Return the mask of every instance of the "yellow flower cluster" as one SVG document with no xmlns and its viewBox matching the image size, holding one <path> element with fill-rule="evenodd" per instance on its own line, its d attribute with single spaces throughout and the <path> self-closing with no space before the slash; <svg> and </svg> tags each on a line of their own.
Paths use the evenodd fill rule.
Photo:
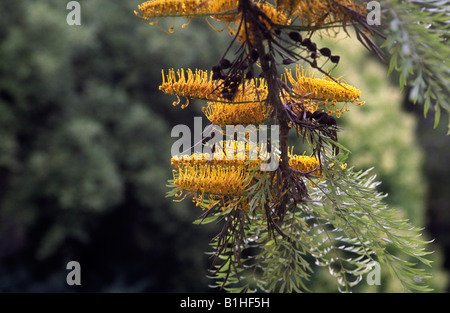
<svg viewBox="0 0 450 313">
<path fill-rule="evenodd" d="M 172 68 L 166 76 L 162 70 L 162 82 L 159 89 L 165 93 L 195 99 L 210 100 L 207 107 L 203 108 L 205 114 L 208 119 L 215 124 L 220 126 L 227 125 L 244 125 L 260 123 L 268 118 L 270 112 L 265 100 L 268 94 L 266 81 L 262 79 L 253 79 L 240 86 L 233 102 L 228 102 L 221 97 L 220 81 L 216 80 L 212 80 L 212 72 L 205 71 L 196 69 L 196 71 L 180 69 L 176 72 Z M 180 101 L 176 101 L 172 104 L 177 105 Z M 188 102 L 181 107 L 184 108 Z"/>
<path fill-rule="evenodd" d="M 214 19 L 229 23 L 235 21 L 239 18 L 240 18 L 238 14 L 225 14 L 232 12 L 236 13 L 238 8 L 239 0 L 223 0 L 221 1 L 211 1 L 211 14 L 213 18 Z"/>
<path fill-rule="evenodd" d="M 250 174 L 245 166 L 229 166 L 201 164 L 192 166 L 186 165 L 178 168 L 178 171 L 174 171 L 174 184 L 182 190 L 189 191 L 201 194 L 232 195 L 241 195 L 245 193 L 247 187 L 250 183 Z"/>
<path fill-rule="evenodd" d="M 189 155 L 173 156 L 171 160 L 171 165 L 177 168 L 188 165 L 192 166 L 213 164 L 228 167 L 242 167 L 246 166 L 250 169 L 259 166 L 262 161 L 258 156 L 259 148 L 256 142 L 253 147 L 248 142 L 232 140 L 217 142 L 215 150 L 212 154 L 206 153 L 194 153 Z"/>
<path fill-rule="evenodd" d="M 235 103 L 217 102 L 209 102 L 207 107 L 202 108 L 205 115 L 213 124 L 221 126 L 230 125 L 239 125 L 260 124 L 269 118 L 270 114 L 270 107 L 265 102 L 255 101 L 248 102 L 239 102 Z"/>
<path fill-rule="evenodd" d="M 152 0 L 143 3 L 138 6 L 139 11 L 134 11 L 135 15 L 143 19 L 148 20 L 154 18 L 167 17 L 167 16 L 192 18 L 197 17 L 205 17 L 210 16 L 216 20 L 225 22 L 229 28 L 231 33 L 235 34 L 238 33 L 238 41 L 244 41 L 247 35 L 248 27 L 241 27 L 238 31 L 238 25 L 242 15 L 238 11 L 239 0 Z M 277 9 L 270 4 L 264 1 L 259 1 L 255 3 L 268 18 L 275 24 L 288 25 L 292 22 L 285 13 Z M 266 26 L 270 29 L 271 25 L 267 21 L 262 19 Z M 249 33 L 248 36 L 253 41 L 253 35 Z M 152 22 L 151 25 L 157 24 L 157 22 Z M 232 26 L 228 25 L 231 23 L 235 24 Z"/>
<path fill-rule="evenodd" d="M 176 196 L 181 197 L 184 192 L 188 192 L 184 195 L 183 200 L 188 194 L 193 195 L 193 200 L 196 204 L 204 209 L 208 209 L 218 204 L 223 210 L 234 207 L 243 210 L 249 210 L 249 204 L 246 195 L 250 187 L 254 186 L 256 182 L 264 176 L 268 178 L 272 177 L 271 172 L 260 171 L 259 167 L 263 161 L 260 154 L 256 159 L 250 158 L 250 153 L 252 146 L 246 142 L 240 142 L 233 140 L 219 142 L 219 146 L 223 148 L 217 149 L 213 154 L 203 153 L 195 153 L 190 155 L 174 156 L 171 160 L 171 164 L 175 168 L 173 172 L 174 184 L 182 192 Z M 288 157 L 290 157 L 289 164 L 291 168 L 302 173 L 320 176 L 322 173 L 319 162 L 316 158 L 312 157 L 296 155 L 290 152 Z M 257 145 L 254 152 L 259 152 Z M 227 153 L 234 152 L 232 157 Z"/>
<path fill-rule="evenodd" d="M 322 78 L 316 78 L 309 71 L 305 72 L 301 66 L 297 66 L 295 70 L 295 78 L 291 70 L 287 70 L 284 76 L 284 80 L 292 85 L 292 98 L 303 99 L 308 99 L 321 101 L 315 105 L 321 105 L 327 108 L 329 113 L 336 113 L 338 118 L 342 112 L 347 109 L 345 105 L 339 109 L 331 109 L 336 106 L 337 102 L 342 102 L 346 103 L 350 102 L 359 105 L 363 105 L 365 102 L 358 102 L 361 95 L 361 91 L 353 86 L 349 85 L 342 81 L 336 80 L 336 81 L 324 75 Z M 314 105 L 312 101 L 309 105 Z"/>
<path fill-rule="evenodd" d="M 286 70 L 286 77 L 292 86 L 295 94 L 301 97 L 305 97 L 309 99 L 322 100 L 333 102 L 357 102 L 361 95 L 361 91 L 354 87 L 343 82 L 335 81 L 325 75 L 321 78 L 316 78 L 309 72 L 307 74 L 301 66 L 296 66 L 295 79 L 291 70 Z"/>
<path fill-rule="evenodd" d="M 188 193 L 183 197 L 193 193 L 193 200 L 196 204 L 204 209 L 208 209 L 214 206 L 219 205 L 224 211 L 228 208 L 237 208 L 241 210 L 248 210 L 249 206 L 245 194 L 248 190 L 248 187 L 255 183 L 254 177 L 263 174 L 257 170 L 262 162 L 257 153 L 259 149 L 256 144 L 254 146 L 243 141 L 228 140 L 217 143 L 214 153 L 195 153 L 190 155 L 174 156 L 171 160 L 171 164 L 176 168 L 173 172 L 174 176 L 174 183 L 182 192 L 177 196 L 181 198 L 183 190 Z M 250 158 L 252 150 L 255 153 Z"/>
<path fill-rule="evenodd" d="M 212 123 L 220 126 L 229 125 L 240 125 L 259 124 L 268 119 L 270 113 L 270 109 L 265 100 L 268 94 L 267 85 L 263 79 L 247 81 L 245 85 L 240 87 L 232 103 L 221 101 L 209 101 L 207 106 L 202 109 L 205 115 Z"/>
<path fill-rule="evenodd" d="M 290 154 L 289 157 L 289 166 L 293 169 L 297 171 L 299 171 L 303 173 L 310 173 L 317 176 L 321 176 L 322 172 L 320 168 L 320 164 L 318 158 L 302 155 L 296 155 Z"/>
<path fill-rule="evenodd" d="M 196 71 L 179 69 L 175 72 L 175 70 L 171 68 L 166 76 L 163 69 L 162 72 L 162 82 L 159 88 L 162 92 L 191 98 L 216 101 L 221 99 L 220 95 L 221 91 L 219 87 L 222 82 L 221 80 L 212 80 L 213 73 L 208 71 L 196 69 Z M 252 101 L 256 99 L 263 100 L 267 97 L 268 92 L 266 83 L 264 79 L 253 79 L 240 86 L 235 98 L 235 102 L 243 102 Z"/>
<path fill-rule="evenodd" d="M 253 79 L 240 86 L 233 102 L 229 102 L 221 98 L 221 80 L 212 80 L 212 72 L 197 69 L 194 71 L 190 69 L 186 70 L 182 69 L 175 70 L 171 68 L 166 76 L 162 70 L 162 82 L 159 89 L 165 93 L 193 99 L 209 100 L 208 105 L 202 109 L 209 121 L 219 126 L 228 125 L 245 125 L 261 123 L 270 116 L 270 109 L 265 100 L 268 94 L 267 85 L 264 79 Z M 347 108 L 346 103 L 350 102 L 360 106 L 365 102 L 358 102 L 362 92 L 356 88 L 341 81 L 335 81 L 328 77 L 316 78 L 309 71 L 305 71 L 302 67 L 297 66 L 294 74 L 288 69 L 283 77 L 284 81 L 291 84 L 293 92 L 290 96 L 283 98 L 287 101 L 303 100 L 303 107 L 312 113 L 318 110 L 321 105 L 330 113 L 336 113 L 338 118 Z M 341 108 L 336 107 L 337 102 L 345 102 Z M 172 104 L 176 105 L 181 101 L 177 100 Z M 183 108 L 190 102 L 187 101 Z"/>
<path fill-rule="evenodd" d="M 350 21 L 350 17 L 344 12 L 349 11 L 362 14 L 366 13 L 366 8 L 362 5 L 357 4 L 352 0 L 327 0 L 329 1 L 321 0 L 277 0 L 277 10 L 287 12 L 289 16 L 298 18 L 303 25 L 310 27 L 320 28 L 326 26 L 335 25 L 339 23 L 343 25 Z M 339 29 L 335 29 L 334 32 L 337 33 Z"/>
<path fill-rule="evenodd" d="M 192 17 L 199 14 L 204 14 L 210 12 L 210 1 L 200 0 L 152 0 L 146 2 L 139 5 L 138 8 L 142 15 L 139 15 L 138 11 L 133 12 L 138 16 L 142 18 L 147 20 L 154 17 L 175 16 L 181 16 Z"/>
<path fill-rule="evenodd" d="M 172 94 L 189 98 L 212 100 L 217 100 L 220 96 L 220 90 L 218 89 L 219 83 L 216 81 L 212 80 L 212 72 L 196 69 L 194 73 L 190 68 L 185 73 L 185 69 L 180 69 L 175 72 L 172 68 L 166 76 L 163 69 L 162 74 L 162 82 L 158 89 L 167 94 Z M 175 105 L 179 103 L 179 101 L 172 103 Z"/>
<path fill-rule="evenodd" d="M 238 19 L 237 9 L 239 1 L 237 0 L 153 0 L 140 4 L 138 7 L 139 12 L 134 11 L 135 15 L 143 19 L 148 20 L 152 18 L 166 17 L 168 16 L 194 18 L 192 17 L 210 16 L 217 20 L 228 22 L 232 22 Z M 157 23 L 150 23 L 153 25 Z"/>
<path fill-rule="evenodd" d="M 284 25 L 290 25 L 291 21 L 285 13 L 276 9 L 270 3 L 265 2 L 261 3 L 257 3 L 262 12 L 275 24 Z M 249 24 L 245 25 L 242 25 L 238 31 L 236 27 L 235 29 L 231 29 L 231 34 L 235 34 L 239 31 L 237 38 L 238 41 L 243 42 L 247 40 L 251 43 L 253 43 L 254 37 L 250 30 Z M 260 18 L 261 22 L 266 26 L 269 31 L 271 27 L 269 22 L 261 17 Z"/>
<path fill-rule="evenodd" d="M 172 165 L 176 168 L 174 171 L 174 184 L 181 190 L 196 193 L 198 198 L 204 194 L 220 195 L 240 196 L 246 193 L 247 188 L 255 181 L 251 179 L 256 176 L 252 174 L 262 175 L 267 172 L 261 172 L 259 171 L 253 172 L 249 170 L 261 164 L 260 158 L 249 162 L 248 153 L 244 158 L 237 153 L 234 159 L 217 159 L 213 158 L 208 154 L 197 154 L 187 155 L 180 157 L 173 157 L 171 161 Z M 292 169 L 305 173 L 311 173 L 320 177 L 321 173 L 319 161 L 315 157 L 302 156 L 291 154 L 289 164 Z"/>
</svg>

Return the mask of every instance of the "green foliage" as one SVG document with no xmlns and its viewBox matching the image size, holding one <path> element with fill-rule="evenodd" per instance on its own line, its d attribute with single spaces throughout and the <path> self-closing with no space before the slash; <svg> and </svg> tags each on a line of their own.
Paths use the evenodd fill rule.
<svg viewBox="0 0 450 313">
<path fill-rule="evenodd" d="M 201 291 L 205 290 L 204 265 L 203 250 L 209 239 L 193 238 L 192 220 L 197 216 L 195 211 L 164 198 L 165 187 L 163 182 L 170 177 L 170 126 L 194 114 L 188 109 L 181 115 L 172 114 L 170 103 L 161 97 L 158 90 L 162 67 L 181 65 L 179 51 L 185 51 L 183 65 L 208 63 L 214 51 L 201 50 L 201 61 L 196 51 L 190 49 L 187 41 L 221 43 L 204 32 L 174 34 L 170 41 L 162 31 L 149 35 L 147 23 L 137 21 L 133 13 L 136 1 L 108 3 L 81 1 L 81 26 L 69 26 L 66 22 L 66 4 L 56 0 L 35 2 L 5 0 L 0 3 L 0 170 L 1 174 L 0 212 L 0 291 L 67 291 L 65 264 L 70 260 L 79 260 L 84 270 L 82 288 L 88 291 L 152 290 L 157 291 Z M 208 233 L 211 228 L 206 228 L 195 235 Z M 195 22 L 190 28 L 199 28 Z"/>
<path fill-rule="evenodd" d="M 389 52 L 389 73 L 395 69 L 399 74 L 400 87 L 410 86 L 409 96 L 411 101 L 422 103 L 425 117 L 430 108 L 434 109 L 435 128 L 438 125 L 442 109 L 449 114 L 450 110 L 449 96 L 450 92 L 450 70 L 447 58 L 450 53 L 450 46 L 448 42 L 449 25 L 448 5 L 447 1 L 409 1 L 387 0 L 381 4 L 386 9 L 388 26 L 386 32 L 388 36 L 383 45 Z M 449 120 L 449 133 L 450 131 L 450 118 Z"/>
<path fill-rule="evenodd" d="M 424 222 L 424 214 L 423 209 L 427 187 L 423 182 L 422 166 L 424 165 L 424 151 L 421 151 L 415 132 L 417 121 L 413 115 L 404 111 L 402 107 L 403 101 L 402 93 L 386 79 L 387 73 L 387 68 L 358 44 L 357 40 L 353 38 L 339 38 L 337 44 L 328 39 L 324 40 L 324 45 L 331 47 L 341 56 L 341 66 L 333 70 L 334 75 L 343 77 L 349 83 L 357 82 L 358 87 L 362 93 L 362 98 L 366 103 L 360 107 L 349 107 L 350 111 L 342 115 L 337 124 L 343 129 L 338 133 L 339 141 L 351 151 L 348 162 L 357 169 L 365 169 L 373 167 L 378 178 L 382 183 L 378 186 L 379 190 L 389 195 L 386 199 L 388 205 L 401 211 L 416 226 L 422 226 Z"/>
<path fill-rule="evenodd" d="M 313 274 L 315 266 L 327 268 L 331 276 L 335 278 L 339 291 L 350 291 L 379 263 L 382 271 L 387 270 L 400 281 L 406 290 L 430 291 L 425 282 L 431 277 L 417 263 L 430 266 L 430 262 L 425 256 L 430 253 L 423 250 L 426 244 L 421 238 L 420 229 L 414 227 L 406 220 L 400 219 L 395 210 L 388 208 L 384 202 L 385 196 L 376 190 L 377 183 L 374 175 L 369 175 L 369 171 L 335 170 L 341 166 L 329 167 L 331 160 L 325 156 L 325 180 L 313 184 L 310 193 L 310 200 L 289 211 L 281 228 L 283 235 L 277 234 L 273 236 L 267 232 L 263 216 L 249 212 L 249 222 L 246 226 L 246 240 L 240 248 L 246 256 L 237 267 L 232 246 L 218 257 L 224 261 L 217 265 L 213 277 L 217 282 L 216 287 L 221 287 L 230 292 L 262 292 L 298 292 L 309 291 L 308 282 Z M 332 162 L 342 165 L 345 158 Z"/>
</svg>

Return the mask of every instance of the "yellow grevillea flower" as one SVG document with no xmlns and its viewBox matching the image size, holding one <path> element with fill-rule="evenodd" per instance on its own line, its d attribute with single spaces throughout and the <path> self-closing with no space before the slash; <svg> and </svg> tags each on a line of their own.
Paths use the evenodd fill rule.
<svg viewBox="0 0 450 313">
<path fill-rule="evenodd" d="M 229 208 L 236 208 L 242 210 L 249 210 L 250 206 L 248 196 L 249 188 L 265 175 L 273 178 L 271 172 L 265 172 L 259 171 L 256 167 L 260 165 L 262 161 L 260 159 L 250 160 L 248 152 L 250 148 L 248 143 L 231 140 L 222 142 L 228 147 L 236 152 L 233 158 L 228 158 L 225 152 L 214 153 L 214 158 L 209 154 L 201 153 L 173 157 L 171 161 L 172 165 L 176 168 L 173 172 L 174 180 L 174 185 L 178 187 L 181 192 L 176 196 L 181 198 L 183 191 L 187 192 L 180 201 L 189 195 L 193 195 L 193 202 L 204 209 L 209 209 L 214 206 L 219 207 L 224 211 Z M 291 168 L 306 174 L 310 174 L 318 176 L 322 175 L 319 162 L 316 158 L 302 155 L 301 156 L 289 153 L 289 164 Z M 275 196 L 275 189 L 266 191 Z"/>
<path fill-rule="evenodd" d="M 162 91 L 167 94 L 171 94 L 188 98 L 226 102 L 221 96 L 221 80 L 213 80 L 212 78 L 213 72 L 196 69 L 196 71 L 180 69 L 176 70 L 170 69 L 167 75 L 162 70 L 162 82 L 159 88 Z M 267 96 L 268 93 L 266 81 L 262 79 L 253 79 L 247 81 L 245 84 L 240 86 L 236 95 L 234 102 L 238 102 L 263 101 Z M 172 103 L 175 105 L 179 103 L 179 101 Z"/>
<path fill-rule="evenodd" d="M 332 0 L 328 1 L 322 0 L 277 0 L 277 9 L 281 11 L 287 12 L 289 16 L 296 17 L 306 26 L 319 28 L 331 24 L 345 24 L 351 21 L 351 17 L 345 14 L 345 11 L 341 8 L 346 7 L 352 11 L 357 12 L 362 14 L 366 12 L 366 8 L 364 6 L 357 4 L 352 0 Z M 333 31 L 337 33 L 338 29 Z"/>
<path fill-rule="evenodd" d="M 171 163 L 175 168 L 192 167 L 192 168 L 199 167 L 218 166 L 224 168 L 238 168 L 249 172 L 251 168 L 259 172 L 256 168 L 264 161 L 257 154 L 258 147 L 256 144 L 254 157 L 250 158 L 250 152 L 251 146 L 246 142 L 240 142 L 233 140 L 220 142 L 225 149 L 217 150 L 212 154 L 204 153 L 196 153 L 189 155 L 175 156 L 171 158 Z M 314 175 L 320 176 L 321 174 L 320 163 L 318 159 L 312 156 L 298 155 L 292 153 L 292 151 L 289 151 L 289 166 L 293 169 L 305 173 L 311 173 Z M 227 148 L 235 152 L 231 156 L 227 153 Z"/>
<path fill-rule="evenodd" d="M 320 168 L 320 163 L 318 159 L 317 158 L 303 155 L 297 155 L 290 153 L 289 154 L 289 166 L 293 169 L 297 171 L 299 171 L 303 173 L 310 173 L 317 176 L 321 176 L 322 172 Z"/>
<path fill-rule="evenodd" d="M 251 158 L 250 150 L 254 149 L 255 154 L 251 157 L 258 156 L 256 153 L 258 149 L 257 145 L 253 146 L 247 142 L 231 140 L 218 142 L 220 148 L 216 148 L 214 153 L 210 154 L 206 153 L 196 153 L 189 155 L 175 156 L 171 158 L 171 163 L 176 169 L 174 172 L 174 184 L 182 191 L 187 192 L 184 197 L 190 194 L 194 195 L 193 200 L 196 204 L 204 209 L 208 209 L 214 206 L 219 206 L 224 211 L 229 208 L 237 208 L 241 210 L 249 210 L 248 200 L 245 196 L 248 187 L 256 181 L 252 178 L 265 174 L 256 170 L 261 164 L 262 160 L 258 158 Z M 182 192 L 177 196 L 182 197 Z M 230 157 L 229 152 L 233 153 Z"/>
<path fill-rule="evenodd" d="M 240 86 L 233 102 L 221 98 L 221 80 L 213 80 L 211 71 L 199 70 L 170 69 L 166 75 L 162 70 L 162 82 L 159 89 L 165 93 L 195 99 L 209 100 L 208 106 L 203 109 L 208 119 L 217 125 L 239 125 L 257 124 L 267 119 L 270 114 L 270 108 L 265 101 L 268 95 L 267 82 L 263 79 L 253 79 Z M 351 102 L 361 106 L 364 102 L 357 102 L 361 94 L 360 90 L 341 81 L 337 82 L 326 76 L 316 78 L 297 65 L 294 76 L 291 70 L 286 70 L 283 79 L 292 85 L 293 94 L 287 97 L 283 96 L 283 100 L 295 102 L 301 99 L 304 108 L 311 112 L 315 111 L 321 106 L 325 107 L 329 113 L 336 113 L 338 117 L 343 111 L 347 110 L 346 103 Z M 341 108 L 336 107 L 336 102 L 345 102 Z M 173 105 L 180 104 L 179 98 Z M 188 101 L 181 107 L 183 108 L 188 105 Z"/>
<path fill-rule="evenodd" d="M 247 166 L 249 168 L 261 165 L 261 160 L 257 159 L 252 161 L 248 164 L 248 156 L 243 159 L 236 157 L 230 159 L 220 156 L 218 158 L 216 153 L 212 155 L 205 153 L 200 154 L 196 154 L 179 156 L 172 157 L 171 161 L 171 165 L 175 167 L 191 166 L 206 165 L 211 164 L 218 165 L 226 167 L 240 167 Z"/>
<path fill-rule="evenodd" d="M 224 14 L 229 12 L 236 11 L 238 7 L 239 1 L 240 0 L 222 0 L 218 1 L 211 1 L 210 8 L 211 6 L 211 14 L 214 19 L 219 20 L 225 22 L 232 22 L 237 20 L 240 18 L 240 14 Z"/>
<path fill-rule="evenodd" d="M 171 165 L 175 167 L 206 165 L 211 164 L 229 167 L 242 167 L 246 166 L 249 170 L 260 165 L 262 161 L 262 157 L 267 158 L 265 151 L 259 154 L 259 146 L 257 143 L 251 144 L 245 141 L 228 140 L 224 140 L 217 143 L 213 153 L 194 153 L 189 155 L 173 156 L 171 159 Z"/>
<path fill-rule="evenodd" d="M 288 17 L 284 12 L 278 10 L 269 3 L 265 2 L 257 3 L 257 4 L 261 10 L 274 24 L 285 25 L 290 25 L 292 21 Z M 253 43 L 254 37 L 250 30 L 249 24 L 247 24 L 246 27 L 242 26 L 239 30 L 237 37 L 238 41 L 242 42 L 246 40 L 246 39 Z M 260 19 L 266 26 L 270 31 L 271 27 L 268 21 L 260 17 Z M 232 29 L 230 33 L 234 34 L 238 31 L 236 29 Z M 248 36 L 247 34 L 248 31 Z"/>
<path fill-rule="evenodd" d="M 250 173 L 245 166 L 229 166 L 201 164 L 192 166 L 188 165 L 179 167 L 178 171 L 174 171 L 174 184 L 182 190 L 194 192 L 202 194 L 204 193 L 222 195 L 241 195 L 245 193 L 247 188 L 250 183 Z"/>
<path fill-rule="evenodd" d="M 336 81 L 324 75 L 322 78 L 315 78 L 309 71 L 305 71 L 301 66 L 297 66 L 295 72 L 295 78 L 291 70 L 287 70 L 284 79 L 292 85 L 293 96 L 294 98 L 315 100 L 322 101 L 321 105 L 323 105 L 328 108 L 329 113 L 337 113 L 338 117 L 344 110 L 345 106 L 336 110 L 329 108 L 336 106 L 336 102 L 351 102 L 357 105 L 361 105 L 365 102 L 358 102 L 362 92 L 360 90 L 337 79 Z"/>
<path fill-rule="evenodd" d="M 322 78 L 316 78 L 308 72 L 307 72 L 300 66 L 296 66 L 295 79 L 291 70 L 286 70 L 286 75 L 287 79 L 292 85 L 294 93 L 300 96 L 310 99 L 331 101 L 332 102 L 354 102 L 358 101 L 361 95 L 361 91 L 354 87 L 343 82 L 336 82 L 330 78 L 324 75 Z"/>
<path fill-rule="evenodd" d="M 202 109 L 207 118 L 213 123 L 220 126 L 229 125 L 240 125 L 259 124 L 269 118 L 271 109 L 267 104 L 265 100 L 268 94 L 267 85 L 263 79 L 247 81 L 244 87 L 240 87 L 233 103 L 220 101 L 209 102 L 207 106 Z"/>
<path fill-rule="evenodd" d="M 207 107 L 202 108 L 205 115 L 213 124 L 221 126 L 228 125 L 240 125 L 259 124 L 269 118 L 270 114 L 270 107 L 263 102 L 256 101 L 253 101 L 245 103 L 241 103 L 210 102 Z"/>
<path fill-rule="evenodd" d="M 180 69 L 175 73 L 173 69 L 169 70 L 166 76 L 163 69 L 162 74 L 162 83 L 159 87 L 160 90 L 167 94 L 172 94 L 189 98 L 212 100 L 217 100 L 220 96 L 219 82 L 212 80 L 212 72 L 196 69 L 194 73 L 190 68 L 186 72 L 184 69 Z M 174 106 L 180 102 L 173 102 Z"/>
<path fill-rule="evenodd" d="M 140 17 L 147 20 L 151 18 L 172 16 L 177 17 L 189 17 L 208 16 L 210 15 L 219 20 L 231 22 L 237 19 L 237 14 L 231 14 L 231 11 L 237 10 L 239 0 L 151 0 L 138 5 L 138 9 L 142 15 L 135 11 L 135 14 Z"/>
<path fill-rule="evenodd" d="M 196 15 L 209 13 L 211 11 L 210 6 L 210 1 L 200 0 L 152 0 L 146 2 L 139 5 L 138 8 L 142 15 L 140 15 L 136 10 L 135 14 L 140 17 L 147 20 L 151 18 L 157 17 L 174 16 L 181 16 L 192 17 Z"/>
<path fill-rule="evenodd" d="M 277 24 L 286 25 L 290 25 L 291 21 L 286 14 L 278 10 L 269 3 L 265 2 L 261 2 L 263 3 L 258 3 L 258 5 L 263 13 L 264 13 L 271 19 L 273 23 Z"/>
</svg>

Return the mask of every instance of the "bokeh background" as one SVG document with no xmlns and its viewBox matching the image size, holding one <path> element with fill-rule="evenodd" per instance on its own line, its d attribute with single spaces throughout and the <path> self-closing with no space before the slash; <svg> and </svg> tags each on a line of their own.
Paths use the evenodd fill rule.
<svg viewBox="0 0 450 313">
<path fill-rule="evenodd" d="M 175 139 L 170 136 L 172 127 L 180 123 L 189 125 L 195 116 L 201 116 L 201 103 L 193 101 L 184 111 L 171 105 L 175 99 L 158 91 L 162 69 L 183 67 L 209 69 L 218 61 L 230 41 L 227 30 L 217 33 L 203 20 L 193 20 L 186 29 L 177 22 L 176 33 L 170 34 L 137 18 L 133 13 L 140 1 L 81 1 L 81 26 L 67 25 L 67 2 L 52 0 L 41 1 L 1 0 L 0 5 L 0 292 L 211 292 L 207 276 L 209 243 L 218 226 L 191 224 L 202 213 L 189 201 L 177 203 L 165 197 L 167 180 L 171 178 L 170 149 Z M 424 238 L 435 241 L 428 249 L 434 251 L 431 286 L 438 292 L 449 292 L 448 272 L 450 265 L 450 231 L 449 166 L 450 154 L 446 115 L 434 130 L 432 116 L 424 120 L 422 108 L 407 101 L 403 93 L 399 92 L 395 75 L 387 76 L 387 66 L 371 56 L 354 38 L 334 40 L 324 39 L 323 44 L 340 52 L 341 62 L 333 73 L 362 90 L 366 105 L 352 108 L 338 122 L 344 129 L 338 137 L 352 152 L 348 163 L 359 169 L 373 168 L 382 183 L 379 190 L 389 194 L 386 202 L 417 226 L 424 227 Z M 68 286 L 66 263 L 76 259 L 81 265 L 81 286 Z M 400 292 L 399 285 L 383 272 L 382 285 L 367 289 L 362 282 L 359 291 Z M 336 288 L 324 272 L 314 277 L 311 284 L 315 291 L 334 292 Z M 166 30 L 173 24 L 173 19 L 160 21 L 159 27 Z"/>
</svg>

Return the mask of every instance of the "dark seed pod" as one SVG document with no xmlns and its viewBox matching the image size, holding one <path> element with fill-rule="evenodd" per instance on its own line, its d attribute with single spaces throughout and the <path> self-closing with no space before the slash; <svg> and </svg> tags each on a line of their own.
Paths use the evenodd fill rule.
<svg viewBox="0 0 450 313">
<path fill-rule="evenodd" d="M 291 32 L 288 34 L 291 40 L 298 42 L 302 42 L 302 38 L 300 34 L 297 32 Z"/>
<path fill-rule="evenodd" d="M 311 40 L 309 38 L 305 38 L 301 43 L 301 45 L 306 47 L 310 45 L 311 44 Z"/>
<path fill-rule="evenodd" d="M 324 112 L 320 111 L 316 111 L 312 113 L 311 116 L 312 118 L 316 119 L 320 119 L 325 117 L 329 115 Z"/>
<path fill-rule="evenodd" d="M 334 56 L 330 56 L 331 63 L 332 62 L 337 64 L 339 62 L 340 58 L 340 56 L 336 56 L 338 55 Z"/>
<path fill-rule="evenodd" d="M 310 56 L 312 57 L 310 58 L 316 59 L 317 57 L 317 53 L 316 52 L 312 52 Z"/>
<path fill-rule="evenodd" d="M 226 69 L 231 67 L 231 65 L 232 65 L 230 61 L 224 58 L 220 60 L 219 64 L 222 69 Z"/>
<path fill-rule="evenodd" d="M 330 49 L 325 47 L 326 48 L 321 48 L 319 51 L 322 55 L 326 57 L 330 57 L 331 56 L 331 52 Z"/>
<path fill-rule="evenodd" d="M 313 68 L 317 68 L 318 66 L 317 65 L 317 61 L 314 59 L 311 63 L 311 65 Z"/>
<path fill-rule="evenodd" d="M 212 67 L 213 74 L 214 73 L 216 73 L 221 71 L 221 67 L 218 65 L 216 65 Z"/>
<path fill-rule="evenodd" d="M 311 42 L 307 45 L 308 50 L 313 51 L 311 52 L 315 52 L 317 49 L 317 45 L 315 43 Z"/>
</svg>

